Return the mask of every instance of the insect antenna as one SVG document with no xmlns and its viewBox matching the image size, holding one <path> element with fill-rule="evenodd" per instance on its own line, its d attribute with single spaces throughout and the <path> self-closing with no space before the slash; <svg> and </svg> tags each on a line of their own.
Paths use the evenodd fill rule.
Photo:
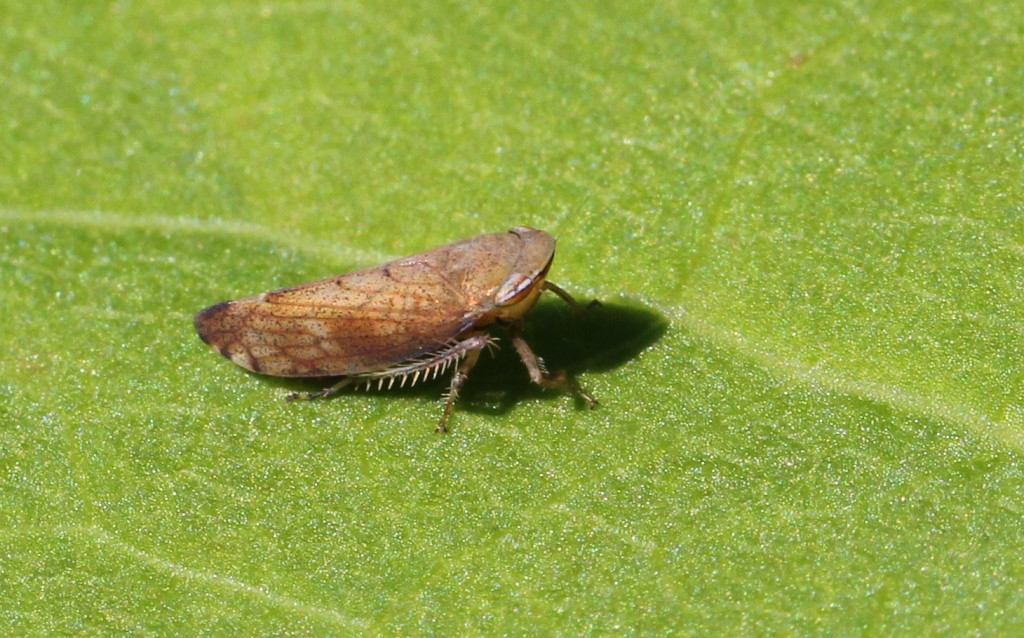
<svg viewBox="0 0 1024 638">
<path fill-rule="evenodd" d="M 556 241 L 561 239 L 564 232 L 563 229 L 575 219 L 592 198 L 592 193 L 588 192 L 580 203 L 575 208 L 570 210 L 567 214 L 560 216 L 555 223 L 555 230 L 554 234 Z"/>
</svg>

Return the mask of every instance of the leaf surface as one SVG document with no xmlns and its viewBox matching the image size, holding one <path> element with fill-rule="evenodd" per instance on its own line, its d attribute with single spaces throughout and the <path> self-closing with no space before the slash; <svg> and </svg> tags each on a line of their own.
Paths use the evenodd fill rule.
<svg viewBox="0 0 1024 638">
<path fill-rule="evenodd" d="M 1024 77 L 1020 3 L 750 2 L 388 5 L 321 2 L 212 4 L 184 2 L 17 3 L 5 9 L 0 47 L 0 309 L 0 625 L 10 634 L 119 633 L 268 635 L 798 633 L 949 635 L 1020 632 L 1024 592 L 1022 336 Z M 530 315 L 526 337 L 552 370 L 566 369 L 602 403 L 588 412 L 573 397 L 533 388 L 508 345 L 476 368 L 443 438 L 434 434 L 444 382 L 387 392 L 344 391 L 321 403 L 285 404 L 283 395 L 327 384 L 250 375 L 206 348 L 193 333 L 192 315 L 208 305 L 374 265 L 466 237 L 531 225 L 560 237 L 551 279 L 581 299 L 605 302 L 579 319 L 557 299 L 544 300 Z"/>
</svg>

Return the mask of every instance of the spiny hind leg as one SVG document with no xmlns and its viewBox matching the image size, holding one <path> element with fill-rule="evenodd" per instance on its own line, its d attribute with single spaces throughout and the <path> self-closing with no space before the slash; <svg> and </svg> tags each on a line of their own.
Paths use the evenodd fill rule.
<svg viewBox="0 0 1024 638">
<path fill-rule="evenodd" d="M 351 377 L 346 377 L 334 385 L 321 391 L 309 393 L 294 393 L 290 394 L 285 397 L 286 401 L 291 401 L 302 400 L 302 401 L 319 399 L 329 397 L 344 387 L 352 383 L 355 379 Z"/>
<path fill-rule="evenodd" d="M 528 344 L 520 335 L 521 326 L 512 326 L 509 331 L 514 346 L 522 361 L 527 369 L 532 381 L 537 384 L 545 387 L 569 390 L 584 400 L 591 410 L 599 403 L 595 398 L 571 382 L 566 376 L 564 372 L 559 372 L 553 375 L 547 374 L 543 366 Z"/>
<path fill-rule="evenodd" d="M 436 429 L 434 433 L 447 433 L 446 423 L 453 409 L 453 406 L 459 391 L 468 378 L 469 371 L 476 365 L 482 351 L 482 346 L 481 348 L 470 350 L 455 370 L 453 374 L 446 400 L 445 409 Z"/>
</svg>

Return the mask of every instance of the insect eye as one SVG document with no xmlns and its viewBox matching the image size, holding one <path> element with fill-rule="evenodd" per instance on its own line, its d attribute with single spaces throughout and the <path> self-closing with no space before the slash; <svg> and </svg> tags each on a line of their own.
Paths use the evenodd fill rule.
<svg viewBox="0 0 1024 638">
<path fill-rule="evenodd" d="M 521 275 L 515 275 L 506 280 L 496 294 L 495 299 L 498 306 L 508 306 L 517 304 L 527 297 L 533 289 L 536 279 L 525 276 Z"/>
</svg>

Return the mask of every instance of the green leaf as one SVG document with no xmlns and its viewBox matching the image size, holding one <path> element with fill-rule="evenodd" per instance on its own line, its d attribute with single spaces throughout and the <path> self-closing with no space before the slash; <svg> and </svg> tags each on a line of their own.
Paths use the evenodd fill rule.
<svg viewBox="0 0 1024 638">
<path fill-rule="evenodd" d="M 1024 346 L 1024 78 L 1021 3 L 857 2 L 219 4 L 184 2 L 9 3 L 0 19 L 0 309 L 0 626 L 5 634 L 464 635 L 495 634 L 1015 634 L 1024 626 L 1024 407 L 1021 356 Z M 572 396 L 534 388 L 509 347 L 477 366 L 444 437 L 434 434 L 444 382 L 391 392 L 344 391 L 326 402 L 285 403 L 285 393 L 326 386 L 250 375 L 203 346 L 191 327 L 194 313 L 213 303 L 373 265 L 470 236 L 520 225 L 541 227 L 561 238 L 551 279 L 580 298 L 605 302 L 578 319 L 556 299 L 544 300 L 529 317 L 527 338 L 552 369 L 565 368 L 602 403 L 588 412 Z"/>
</svg>

